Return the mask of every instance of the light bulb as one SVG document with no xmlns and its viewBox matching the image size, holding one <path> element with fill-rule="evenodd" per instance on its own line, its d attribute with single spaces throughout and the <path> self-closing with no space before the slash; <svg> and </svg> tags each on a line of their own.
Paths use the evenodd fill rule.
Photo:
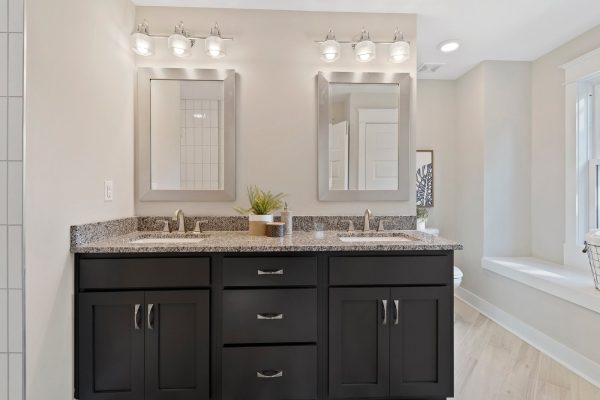
<svg viewBox="0 0 600 400">
<path fill-rule="evenodd" d="M 363 29 L 360 40 L 355 46 L 355 54 L 357 61 L 362 62 L 370 62 L 375 58 L 376 54 L 376 48 L 375 43 L 370 40 L 369 33 Z"/>
<path fill-rule="evenodd" d="M 402 63 L 410 58 L 410 44 L 403 40 L 398 40 L 391 44 L 389 50 L 390 54 L 389 61 L 393 63 Z"/>
<path fill-rule="evenodd" d="M 224 40 L 222 39 L 220 29 L 216 22 L 214 26 L 211 30 L 209 36 L 205 40 L 205 54 L 212 58 L 223 58 L 226 54 Z"/>
<path fill-rule="evenodd" d="M 335 35 L 332 29 L 330 29 L 324 41 L 320 45 L 321 59 L 326 62 L 330 63 L 335 61 L 340 58 L 341 52 L 341 48 L 340 43 L 336 40 Z"/>
<path fill-rule="evenodd" d="M 460 43 L 458 41 L 454 40 L 451 40 L 440 43 L 438 46 L 439 50 L 445 53 L 448 53 L 456 51 L 460 47 Z"/>
<path fill-rule="evenodd" d="M 151 56 L 154 52 L 154 44 L 153 39 L 149 36 L 148 31 L 148 25 L 145 21 L 143 24 L 139 24 L 137 28 L 136 32 L 132 33 L 130 37 L 130 46 L 132 50 L 137 54 L 143 56 Z"/>
<path fill-rule="evenodd" d="M 225 56 L 226 54 L 223 41 L 224 42 L 222 38 L 218 36 L 209 36 L 205 41 L 205 53 L 209 56 L 213 58 L 220 58 Z"/>
<path fill-rule="evenodd" d="M 191 53 L 191 47 L 190 40 L 186 37 L 181 34 L 175 34 L 171 35 L 168 39 L 168 46 L 171 50 L 173 54 L 178 57 L 188 57 Z"/>
</svg>

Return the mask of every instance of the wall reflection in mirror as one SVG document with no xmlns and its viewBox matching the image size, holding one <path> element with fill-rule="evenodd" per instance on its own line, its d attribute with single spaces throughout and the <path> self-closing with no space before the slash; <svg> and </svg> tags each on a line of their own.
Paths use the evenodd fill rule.
<svg viewBox="0 0 600 400">
<path fill-rule="evenodd" d="M 222 81 L 164 80 L 151 80 L 151 190 L 223 190 L 224 127 L 223 117 L 224 86 Z"/>
<path fill-rule="evenodd" d="M 329 95 L 331 119 L 329 130 L 329 190 L 398 190 L 398 118 L 399 84 L 355 84 L 331 83 L 329 87 Z"/>
</svg>

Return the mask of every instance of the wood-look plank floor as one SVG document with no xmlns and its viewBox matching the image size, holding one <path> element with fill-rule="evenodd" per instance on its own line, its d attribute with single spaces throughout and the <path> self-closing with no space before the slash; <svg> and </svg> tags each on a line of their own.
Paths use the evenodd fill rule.
<svg viewBox="0 0 600 400">
<path fill-rule="evenodd" d="M 572 372 L 517 337 L 457 298 L 455 304 L 456 317 L 455 324 L 455 400 L 600 400 L 600 389 Z"/>
</svg>

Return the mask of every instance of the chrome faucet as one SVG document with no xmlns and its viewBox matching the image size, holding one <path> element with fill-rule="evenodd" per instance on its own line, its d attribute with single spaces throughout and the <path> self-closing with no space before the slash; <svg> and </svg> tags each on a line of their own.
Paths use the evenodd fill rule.
<svg viewBox="0 0 600 400">
<path fill-rule="evenodd" d="M 372 215 L 372 211 L 370 209 L 366 209 L 364 213 L 364 220 L 363 231 L 366 232 L 370 231 L 370 223 L 369 219 Z"/>
<path fill-rule="evenodd" d="M 185 233 L 185 228 L 184 217 L 185 219 L 184 213 L 181 209 L 177 209 L 175 212 L 175 216 L 173 218 L 174 221 L 178 221 L 178 232 L 183 233 Z"/>
</svg>

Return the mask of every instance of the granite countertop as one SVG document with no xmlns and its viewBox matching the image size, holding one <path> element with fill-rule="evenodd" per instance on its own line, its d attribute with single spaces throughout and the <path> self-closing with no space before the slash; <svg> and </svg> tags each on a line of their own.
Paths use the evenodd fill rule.
<svg viewBox="0 0 600 400">
<path fill-rule="evenodd" d="M 200 234 L 189 232 L 185 234 L 144 231 L 135 231 L 84 243 L 73 243 L 70 250 L 74 253 L 163 253 L 226 252 L 282 252 L 347 251 L 389 251 L 434 250 L 462 250 L 462 245 L 453 241 L 414 230 L 395 230 L 382 232 L 370 232 L 367 236 L 405 236 L 409 241 L 357 242 L 344 242 L 340 240 L 340 236 L 366 236 L 361 232 L 325 231 L 318 232 L 310 231 L 296 231 L 293 235 L 280 238 L 274 238 L 258 236 L 252 236 L 243 231 L 211 231 Z M 166 237 L 202 238 L 202 240 L 191 243 L 152 243 L 136 244 L 131 241 L 146 238 L 159 238 Z"/>
</svg>

